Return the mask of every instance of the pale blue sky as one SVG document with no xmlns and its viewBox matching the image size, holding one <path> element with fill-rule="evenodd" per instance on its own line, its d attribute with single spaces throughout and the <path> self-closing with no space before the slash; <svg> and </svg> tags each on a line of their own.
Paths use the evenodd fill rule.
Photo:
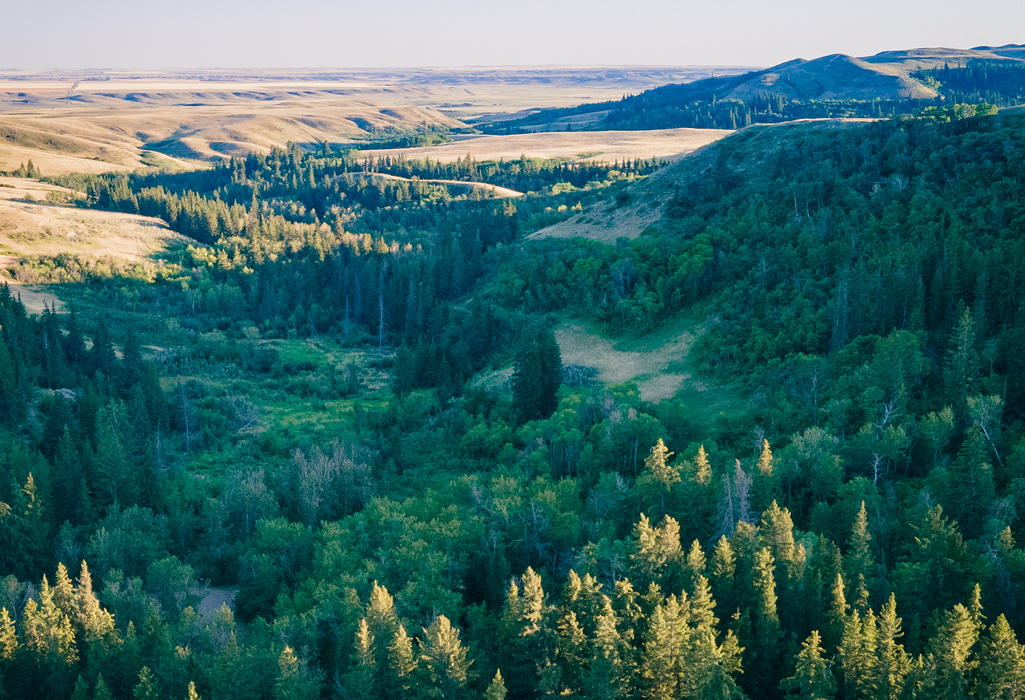
<svg viewBox="0 0 1025 700">
<path fill-rule="evenodd" d="M 534 0 L 499 2 L 492 0 L 291 0 L 180 0 L 172 3 L 153 0 L 1 0 L 0 68 L 345 67 L 583 64 L 643 64 L 769 65 L 797 57 L 811 58 L 830 53 L 865 55 L 884 50 L 925 46 L 969 47 L 982 44 L 1025 43 L 1025 0 L 732 0 L 714 3 L 707 0 Z"/>
</svg>

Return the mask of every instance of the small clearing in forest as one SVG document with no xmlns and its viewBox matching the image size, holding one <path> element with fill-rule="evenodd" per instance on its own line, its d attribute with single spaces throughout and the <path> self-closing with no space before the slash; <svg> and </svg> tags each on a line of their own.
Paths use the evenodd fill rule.
<svg viewBox="0 0 1025 700">
<path fill-rule="evenodd" d="M 615 384 L 633 381 L 637 383 L 642 399 L 654 402 L 683 395 L 700 401 L 703 408 L 714 414 L 720 411 L 731 411 L 739 400 L 726 389 L 698 378 L 690 367 L 688 356 L 693 344 L 705 330 L 692 320 L 682 319 L 668 323 L 660 329 L 642 337 L 610 340 L 577 321 L 563 322 L 555 330 L 564 365 L 577 364 L 592 367 L 598 370 L 598 381 Z"/>
</svg>

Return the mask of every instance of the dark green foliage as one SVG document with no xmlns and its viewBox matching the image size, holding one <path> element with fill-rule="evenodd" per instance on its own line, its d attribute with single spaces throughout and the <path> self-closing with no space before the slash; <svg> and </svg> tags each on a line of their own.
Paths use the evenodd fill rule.
<svg viewBox="0 0 1025 700">
<path fill-rule="evenodd" d="M 537 324 L 525 331 L 516 352 L 512 380 L 513 399 L 517 420 L 520 424 L 535 420 L 547 418 L 555 409 L 557 405 L 556 393 L 562 382 L 562 367 L 560 351 L 552 330 L 546 325 Z"/>
<path fill-rule="evenodd" d="M 918 121 L 830 129 L 798 128 L 754 168 L 745 134 L 707 153 L 706 170 L 680 181 L 663 223 L 639 238 L 612 246 L 581 241 L 510 244 L 526 220 L 494 201 L 372 209 L 374 238 L 269 213 L 272 208 L 327 212 L 298 200 L 321 187 L 331 155 L 307 156 L 295 149 L 165 180 L 105 179 L 96 196 L 171 207 L 207 214 L 215 245 L 182 253 L 180 279 L 103 281 L 78 288 L 83 306 L 72 314 L 31 317 L 0 286 L 0 424 L 0 570 L 0 685 L 10 697 L 214 698 L 429 697 L 887 698 L 1013 697 L 1021 674 L 1025 553 L 1015 541 L 1025 484 L 1020 357 L 1021 123 L 1001 115 L 999 123 Z M 556 309 L 598 322 L 610 333 L 645 332 L 682 310 L 709 319 L 699 345 L 710 401 L 728 377 L 747 405 L 716 417 L 687 394 L 654 405 L 632 384 L 566 386 L 552 327 L 537 316 Z M 193 607 L 209 592 L 227 597 L 237 588 L 233 611 Z M 268 209 L 230 199 L 279 189 Z M 455 165 L 469 178 L 482 164 Z M 499 378 L 514 364 L 512 390 Z M 643 196 L 626 189 L 622 207 Z M 427 168 L 393 161 L 381 168 Z"/>
</svg>

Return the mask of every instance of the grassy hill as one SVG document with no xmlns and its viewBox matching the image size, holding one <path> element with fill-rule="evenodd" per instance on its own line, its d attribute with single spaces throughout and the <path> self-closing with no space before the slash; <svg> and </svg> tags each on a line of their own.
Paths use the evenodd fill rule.
<svg viewBox="0 0 1025 700">
<path fill-rule="evenodd" d="M 752 123 L 772 123 L 808 117 L 876 117 L 911 112 L 946 96 L 943 84 L 932 76 L 931 71 L 992 64 L 1001 67 L 1022 67 L 1022 47 L 1009 46 L 996 49 L 915 49 L 885 52 L 864 58 L 835 54 L 808 60 L 798 58 L 767 69 L 740 74 L 712 77 L 687 83 L 666 85 L 615 101 L 585 104 L 570 108 L 539 111 L 520 120 L 497 122 L 488 126 L 494 133 L 543 130 L 592 129 L 648 129 L 677 127 L 734 128 Z M 1025 80 L 1016 72 L 1014 88 L 995 92 L 989 99 L 1019 99 Z"/>
</svg>

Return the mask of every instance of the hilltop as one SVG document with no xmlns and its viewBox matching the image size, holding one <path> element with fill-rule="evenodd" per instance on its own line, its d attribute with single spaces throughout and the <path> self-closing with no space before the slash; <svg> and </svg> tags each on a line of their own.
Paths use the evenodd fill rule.
<svg viewBox="0 0 1025 700">
<path fill-rule="evenodd" d="M 907 112 L 949 97 L 957 100 L 966 92 L 976 101 L 994 100 L 1018 103 L 1025 91 L 1025 48 L 1014 44 L 997 48 L 981 47 L 973 49 L 923 48 L 885 52 L 861 58 L 835 53 L 810 60 L 799 58 L 768 68 L 735 75 L 722 75 L 686 83 L 666 85 L 615 101 L 585 104 L 565 109 L 542 110 L 519 120 L 494 122 L 484 127 L 496 134 L 517 131 L 557 131 L 577 129 L 647 129 L 676 127 L 735 128 L 753 122 L 778 122 L 804 117 L 875 117 Z M 998 66 L 998 75 L 975 75 L 971 69 Z M 939 71 L 947 71 L 937 80 Z"/>
</svg>

